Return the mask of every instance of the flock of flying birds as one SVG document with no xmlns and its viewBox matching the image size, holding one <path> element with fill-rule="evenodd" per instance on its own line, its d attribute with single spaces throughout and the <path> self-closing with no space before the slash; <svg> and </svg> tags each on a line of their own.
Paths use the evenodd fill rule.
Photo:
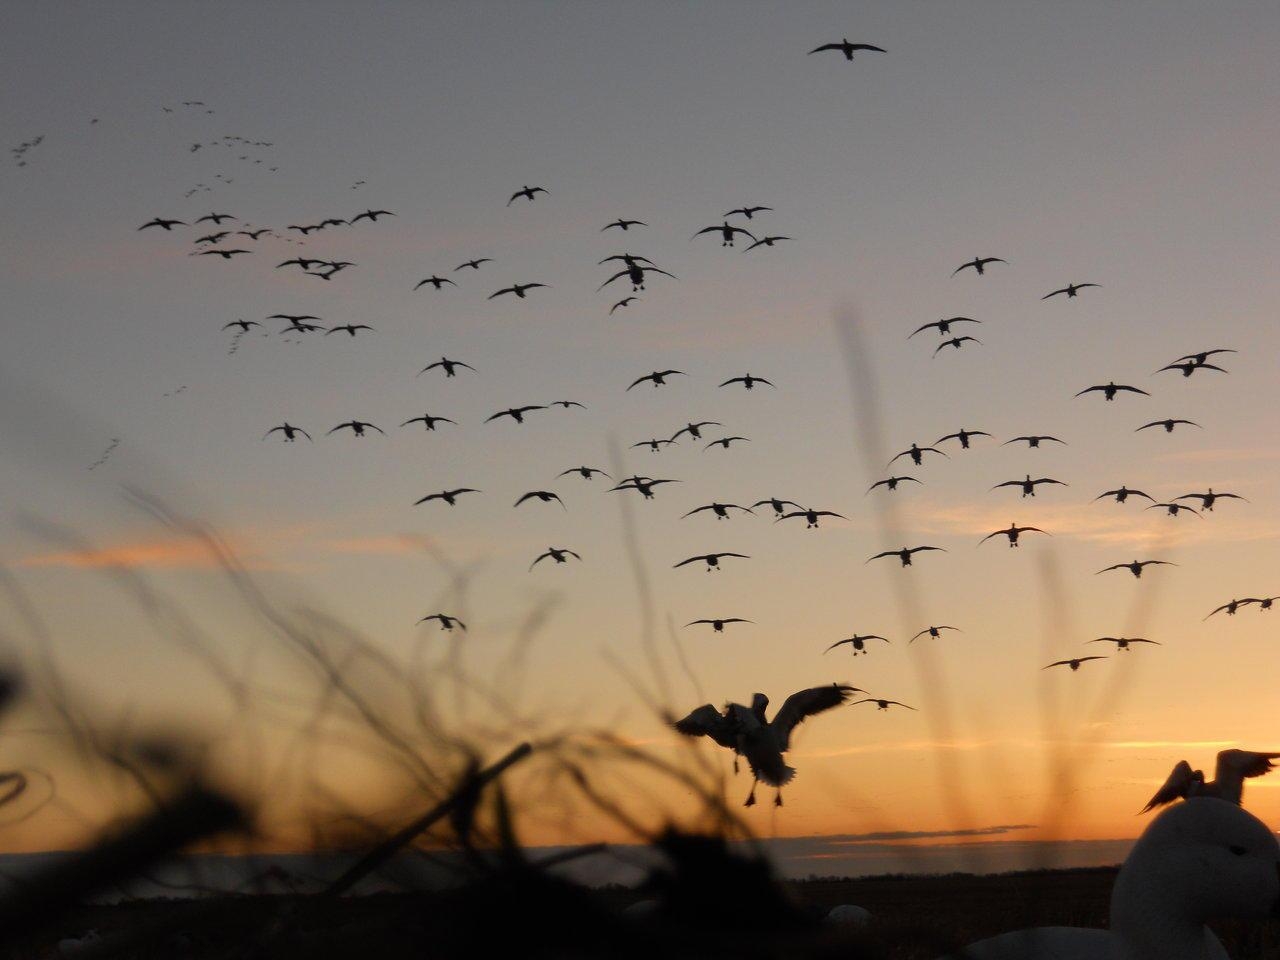
<svg viewBox="0 0 1280 960">
<path fill-rule="evenodd" d="M 784 761 L 793 729 L 807 718 L 847 703 L 872 704 L 879 710 L 916 708 L 843 683 L 805 689 L 788 697 L 771 720 L 767 718 L 768 697 L 755 693 L 750 706 L 729 702 L 723 710 L 706 703 L 673 724 L 676 730 L 691 737 L 705 736 L 732 752 L 735 773 L 740 755 L 746 758 L 754 779 L 746 804 L 754 804 L 757 781 L 776 787 L 775 803 L 781 805 L 781 789 L 796 773 Z M 383 218 L 397 216 L 392 210 L 369 208 L 349 217 L 288 224 L 283 230 L 255 227 L 226 212 L 211 212 L 193 220 L 189 226 L 211 225 L 193 240 L 190 255 L 228 260 L 255 256 L 264 237 L 301 243 L 323 231 L 377 224 Z M 789 235 L 753 228 L 775 211 L 766 205 L 745 205 L 725 212 L 719 222 L 697 229 L 690 238 L 717 237 L 726 250 L 742 242 L 746 253 L 794 239 Z M 680 519 L 709 514 L 719 522 L 765 509 L 778 522 L 803 519 L 807 528 L 818 529 L 823 519 L 848 519 L 839 512 L 772 496 L 751 503 L 713 502 L 690 508 Z M 989 431 L 960 428 L 923 447 L 914 442 L 888 461 L 889 475 L 867 488 L 891 493 L 904 483 L 923 484 L 919 476 L 891 472 L 900 460 L 922 469 L 928 457 L 950 457 L 941 446 L 954 441 L 960 451 L 970 451 L 978 438 L 994 441 Z M 1244 500 L 1238 494 L 1207 489 L 1160 501 L 1140 489 L 1122 485 L 1094 496 L 1124 505 L 1131 496 L 1175 518 L 1189 514 L 1202 520 L 1220 500 Z M 623 252 L 604 257 L 598 265 L 616 264 L 620 267 L 599 285 L 597 293 L 621 280 L 631 284 L 631 294 L 611 304 L 610 315 L 636 301 L 654 275 L 677 281 L 676 275 L 637 253 Z M 280 312 L 257 320 L 240 318 L 223 325 L 243 335 L 271 320 L 285 323 L 280 335 L 345 334 L 351 339 L 376 333 L 372 325 L 354 322 L 327 327 L 318 315 Z M 637 441 L 632 447 L 659 452 L 687 438 L 707 452 L 751 441 L 740 434 L 704 435 L 703 430 L 724 425 L 713 420 L 691 420 L 669 435 Z M 656 489 L 680 480 L 640 475 L 615 479 L 599 467 L 582 465 L 566 468 L 557 477 L 610 480 L 609 492 L 634 493 L 654 501 Z M 939 337 L 932 354 L 983 342 L 955 328 L 977 329 L 980 319 L 956 316 L 919 325 L 906 339 L 935 330 Z M 1178 357 L 1155 372 L 1179 372 L 1183 378 L 1228 372 L 1221 364 L 1232 348 L 1214 348 Z M 492 273 L 493 259 L 480 256 L 415 281 L 411 289 L 458 287 L 460 278 Z M 357 263 L 299 255 L 274 264 L 274 269 L 295 269 L 328 283 Z M 505 420 L 524 425 L 531 414 L 586 406 L 575 400 L 557 400 L 497 410 L 484 423 Z M 1069 486 L 1063 479 L 1027 474 L 995 484 L 991 491 L 1018 490 L 1021 499 L 1036 497 L 1039 488 Z M 677 560 L 672 568 L 699 567 L 708 572 L 723 570 L 725 560 L 751 560 L 747 554 L 720 550 Z M 895 560 L 909 568 L 921 554 L 947 551 L 941 546 L 922 544 L 878 552 L 864 561 Z M 427 493 L 412 504 L 456 506 L 464 496 L 484 495 L 480 487 L 458 486 Z M 1124 395 L 1152 396 L 1139 386 L 1111 381 L 1082 388 L 1075 397 L 1099 394 L 1109 403 Z M 486 298 L 523 300 L 550 283 L 522 279 L 493 289 Z M 479 375 L 477 367 L 443 355 L 420 369 L 418 376 L 437 372 L 449 381 L 463 371 Z M 1041 527 L 1014 523 L 988 533 L 977 544 L 1002 537 L 1015 549 L 1024 534 L 1052 535 Z M 348 432 L 355 438 L 387 434 L 378 424 L 353 418 L 326 429 L 323 436 Z M 686 371 L 666 368 L 639 375 L 622 389 L 661 388 Z M 553 567 L 584 558 L 568 546 L 549 546 L 529 563 L 530 572 L 548 560 Z M 979 256 L 956 267 L 953 277 L 971 270 L 974 277 L 994 275 L 992 264 L 1009 265 L 1003 257 Z M 879 634 L 855 634 L 830 644 L 824 653 L 847 645 L 854 656 L 868 653 L 868 641 L 891 642 Z M 884 52 L 881 47 L 844 40 L 817 46 L 810 54 L 835 50 L 851 61 L 858 51 Z M 1231 615 L 1249 604 L 1267 612 L 1278 596 L 1235 598 L 1210 612 Z M 552 489 L 533 489 L 519 495 L 512 508 L 531 503 L 554 504 L 567 511 L 565 501 Z M 772 380 L 748 372 L 719 381 L 719 388 L 777 388 Z M 284 442 L 315 439 L 308 430 L 286 421 L 268 429 L 263 440 L 278 435 Z M 546 187 L 525 185 L 508 196 L 506 204 L 545 202 L 552 194 Z M 1174 564 L 1158 558 L 1110 564 L 1097 574 L 1125 570 L 1140 579 L 1147 567 Z M 1002 440 L 1003 445 L 1026 444 L 1028 451 L 1067 442 L 1052 435 L 1028 434 Z M 694 619 L 686 627 L 709 626 L 715 634 L 752 620 L 734 616 Z M 630 235 L 649 225 L 641 219 L 618 218 L 600 227 L 601 233 Z M 399 430 L 420 424 L 426 432 L 457 420 L 424 412 L 400 422 Z M 1147 638 L 1106 636 L 1087 642 L 1112 644 L 1116 652 L 1127 652 L 1137 645 L 1160 645 Z M 1040 298 L 1073 300 L 1100 284 L 1072 282 Z M 187 222 L 156 216 L 136 229 L 168 234 Z M 468 629 L 458 617 L 436 611 L 418 621 L 438 623 L 441 630 Z M 1201 426 L 1188 419 L 1171 418 L 1146 422 L 1137 431 Z M 1101 654 L 1059 660 L 1042 667 L 1078 670 L 1082 664 L 1108 658 Z M 960 629 L 953 625 L 931 625 L 912 636 L 908 643 Z M 1181 796 L 1198 788 L 1184 775 Z"/>
</svg>

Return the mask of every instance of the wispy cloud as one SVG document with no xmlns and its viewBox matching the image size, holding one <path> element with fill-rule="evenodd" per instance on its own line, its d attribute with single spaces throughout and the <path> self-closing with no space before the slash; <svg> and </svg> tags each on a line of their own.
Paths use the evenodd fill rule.
<svg viewBox="0 0 1280 960">
<path fill-rule="evenodd" d="M 1221 448 L 1205 450 L 1178 451 L 1161 454 L 1153 458 L 1156 462 L 1171 463 L 1212 463 L 1269 461 L 1280 460 L 1280 451 L 1272 448 Z"/>
<path fill-rule="evenodd" d="M 27 567 L 61 567 L 83 569 L 97 569 L 114 567 L 172 569 L 212 569 L 219 565 L 218 559 L 203 541 L 195 538 L 178 538 L 148 541 L 135 541 L 102 547 L 60 551 L 31 555 L 20 559 L 17 565 Z M 253 553 L 236 549 L 237 556 L 246 563 L 252 561 Z"/>
<path fill-rule="evenodd" d="M 872 842 L 893 842 L 917 840 L 999 836 L 1018 831 L 1034 829 L 1037 825 L 1033 824 L 1016 824 L 1012 825 L 993 825 L 988 827 L 929 831 L 909 831 L 905 830 L 869 832 L 860 834 L 825 836 L 817 838 L 836 846 L 849 845 Z"/>
</svg>

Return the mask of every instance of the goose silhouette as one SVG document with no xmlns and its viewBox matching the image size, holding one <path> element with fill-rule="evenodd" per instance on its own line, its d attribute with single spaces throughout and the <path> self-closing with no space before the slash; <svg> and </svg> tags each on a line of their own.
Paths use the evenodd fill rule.
<svg viewBox="0 0 1280 960">
<path fill-rule="evenodd" d="M 1212 797 L 1196 797 L 1167 810 L 1154 819 L 1132 848 L 1115 881 L 1110 904 L 1110 930 L 1052 926 L 1020 930 L 970 944 L 944 960 L 1210 960 L 1222 960 L 1228 956 L 1207 922 L 1221 918 L 1262 919 L 1280 915 L 1280 849 L 1268 826 L 1233 803 Z"/>
</svg>

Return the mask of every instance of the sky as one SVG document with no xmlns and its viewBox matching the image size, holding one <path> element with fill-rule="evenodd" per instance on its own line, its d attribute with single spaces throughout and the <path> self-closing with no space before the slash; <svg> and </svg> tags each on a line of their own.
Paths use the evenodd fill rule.
<svg viewBox="0 0 1280 960">
<path fill-rule="evenodd" d="M 841 708 L 800 728 L 785 805 L 742 812 L 754 831 L 774 838 L 1032 825 L 1019 839 L 1122 840 L 1142 829 L 1135 814 L 1179 758 L 1208 769 L 1219 748 L 1273 748 L 1272 614 L 1204 615 L 1234 597 L 1280 594 L 1274 325 L 1280 13 L 1272 3 L 850 3 L 114 4 L 108 8 L 17 3 L 0 13 L 3 233 L 4 349 L 0 356 L 0 478 L 8 655 L 34 678 L 55 660 L 76 700 L 103 723 L 183 733 L 228 777 L 245 768 L 251 724 L 282 757 L 316 676 L 236 592 L 199 537 L 159 522 L 146 497 L 217 532 L 270 600 L 327 637 L 361 636 L 386 661 L 360 681 L 383 693 L 389 675 L 429 687 L 464 673 L 498 695 L 440 697 L 438 720 L 498 748 L 524 732 L 607 730 L 668 759 L 694 762 L 649 699 L 673 712 L 844 681 L 919 709 Z M 5 763 L 50 772 L 61 800 L 5 831 L 11 850 L 65 845 L 108 814 L 38 706 L 11 719 Z M 324 761 L 355 807 L 414 808 L 401 784 L 349 743 Z M 273 230 L 233 260 L 190 255 L 203 228 L 136 229 L 156 215 L 190 222 L 214 210 Z M 845 515 L 813 529 L 769 516 L 680 516 L 712 500 L 749 504 L 772 495 Z M 924 481 L 865 494 L 895 452 L 964 428 L 994 435 L 898 472 Z M 1123 483 L 1163 499 L 1210 487 L 1243 495 L 1198 518 L 1093 498 Z M 205 647 L 278 698 L 249 719 L 182 640 L 200 631 Z M 694 232 L 755 203 L 774 208 L 738 225 L 791 239 L 747 252 Z M 239 338 L 224 323 L 314 313 L 326 324 L 370 323 L 372 334 L 281 336 L 275 320 Z M 529 836 L 548 844 L 616 836 L 611 823 L 532 811 Z M 581 464 L 675 480 L 648 500 L 558 472 Z M 653 817 L 679 816 L 693 799 L 646 774 L 615 782 Z M 657 454 L 630 446 L 701 419 L 750 442 L 710 451 L 686 438 Z M 627 251 L 669 270 L 611 315 L 630 287 L 597 261 Z M 286 226 L 371 208 L 396 215 L 300 237 Z M 1153 372 L 1183 354 L 1217 347 L 1228 374 Z M 355 262 L 328 283 L 276 264 L 298 254 Z M 750 787 L 709 744 L 698 749 L 734 806 Z M 919 325 L 954 315 L 980 319 L 959 351 Z M 1280 779 L 1250 782 L 1247 805 L 1266 820 L 1280 817 Z M 871 554 L 917 543 L 946 547 L 906 569 Z M 1012 522 L 1044 528 L 1016 550 L 981 537 Z M 992 485 L 1029 474 L 1064 480 L 1028 499 Z M 678 560 L 726 549 L 751 556 L 712 574 Z M 1085 641 L 1102 636 L 1146 636 L 1162 644 L 1121 654 Z M 856 632 L 889 637 L 863 657 L 825 647 Z M 1111 379 L 1150 391 L 1107 401 L 1075 392 Z M 855 57 L 806 51 L 844 37 L 886 48 Z M 586 404 L 489 422 L 496 410 L 555 400 Z M 1177 563 L 1134 577 L 1101 567 L 1148 557 Z M 480 488 L 453 508 L 417 498 L 455 485 Z M 417 372 L 443 355 L 473 364 L 453 379 Z M 528 565 L 550 545 L 577 550 L 582 563 Z M 465 637 L 415 621 L 437 611 L 463 617 Z M 377 423 L 388 435 L 324 434 L 352 417 Z M 716 635 L 687 621 L 728 615 L 754 620 Z M 314 443 L 262 436 L 284 420 L 310 431 Z M 458 420 L 431 433 L 397 424 L 424 413 Z M 565 503 L 511 505 L 522 492 L 554 489 Z M 717 384 L 748 372 L 773 381 L 750 392 Z M 1066 445 L 1002 445 L 1022 433 L 1061 436 Z M 1168 416 L 1197 422 L 1172 433 L 1134 428 Z M 686 372 L 657 389 L 633 379 L 668 367 Z M 521 300 L 490 293 L 526 281 L 549 284 Z M 978 255 L 1004 257 L 982 276 L 955 268 Z M 1046 662 L 1108 652 L 1075 674 Z M 907 640 L 935 622 L 962 628 L 939 639 Z M 1080 282 L 1101 284 L 1071 299 L 1044 294 Z M 647 222 L 625 233 L 600 227 L 619 216 Z M 526 184 L 548 189 L 533 202 L 506 199 Z M 20 613 L 15 583 L 45 627 Z M 412 288 L 434 273 L 458 286 Z"/>
</svg>

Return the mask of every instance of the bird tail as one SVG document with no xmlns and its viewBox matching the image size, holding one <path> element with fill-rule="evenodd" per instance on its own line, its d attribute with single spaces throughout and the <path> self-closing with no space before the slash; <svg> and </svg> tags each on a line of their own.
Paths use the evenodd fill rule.
<svg viewBox="0 0 1280 960">
<path fill-rule="evenodd" d="M 756 771 L 760 781 L 771 787 L 779 788 L 788 785 L 793 779 L 797 770 L 790 766 L 783 763 L 777 766 Z"/>
</svg>

